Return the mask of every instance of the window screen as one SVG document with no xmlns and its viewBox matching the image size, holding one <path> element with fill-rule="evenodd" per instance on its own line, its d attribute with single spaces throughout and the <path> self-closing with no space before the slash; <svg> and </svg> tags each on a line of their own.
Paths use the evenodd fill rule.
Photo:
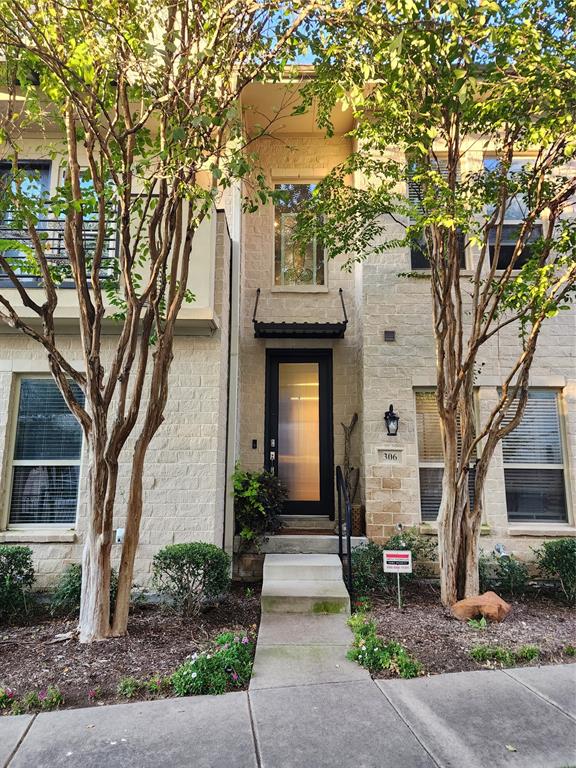
<svg viewBox="0 0 576 768">
<path fill-rule="evenodd" d="M 75 522 L 82 441 L 81 427 L 69 410 L 54 381 L 48 378 L 27 378 L 21 380 L 12 471 L 12 485 L 10 511 L 10 524 L 63 524 Z M 83 403 L 83 395 L 77 386 L 73 384 L 72 388 L 79 401 Z"/>
<path fill-rule="evenodd" d="M 557 395 L 554 391 L 530 390 L 525 411 L 521 422 L 502 442 L 508 519 L 512 522 L 531 521 L 548 521 L 563 522 L 567 520 L 563 451 Z M 511 412 L 504 424 L 514 416 Z"/>
</svg>

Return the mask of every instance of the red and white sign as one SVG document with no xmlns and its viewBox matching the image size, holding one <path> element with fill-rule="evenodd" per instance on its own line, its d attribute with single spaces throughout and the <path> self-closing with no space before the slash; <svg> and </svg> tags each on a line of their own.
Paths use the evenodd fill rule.
<svg viewBox="0 0 576 768">
<path fill-rule="evenodd" d="M 383 553 L 384 572 L 389 573 L 412 573 L 412 555 L 411 551 L 400 550 L 402 551 L 385 550 Z"/>
</svg>

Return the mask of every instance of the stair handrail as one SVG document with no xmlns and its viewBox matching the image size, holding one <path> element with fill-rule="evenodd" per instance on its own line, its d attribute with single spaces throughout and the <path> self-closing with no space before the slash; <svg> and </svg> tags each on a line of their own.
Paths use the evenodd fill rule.
<svg viewBox="0 0 576 768">
<path fill-rule="evenodd" d="M 341 467 L 337 465 L 336 470 L 337 498 L 338 498 L 338 524 L 339 546 L 339 555 L 343 568 L 344 578 L 351 600 L 353 599 L 353 581 L 352 570 L 351 547 L 352 507 Z M 343 514 L 343 510 L 345 517 L 345 532 L 346 548 L 344 552 Z M 346 564 L 344 564 L 344 555 L 346 555 Z"/>
</svg>

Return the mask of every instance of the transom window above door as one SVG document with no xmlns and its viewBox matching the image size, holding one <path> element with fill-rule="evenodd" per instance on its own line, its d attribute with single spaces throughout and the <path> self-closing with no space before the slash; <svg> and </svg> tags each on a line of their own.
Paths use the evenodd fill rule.
<svg viewBox="0 0 576 768">
<path fill-rule="evenodd" d="M 325 267 L 324 250 L 320 242 L 315 238 L 305 244 L 295 243 L 293 235 L 297 214 L 300 206 L 311 197 L 316 184 L 312 183 L 281 183 L 275 185 L 275 190 L 283 192 L 282 199 L 275 203 L 275 218 L 274 222 L 275 236 L 274 281 L 275 286 L 325 286 Z"/>
</svg>

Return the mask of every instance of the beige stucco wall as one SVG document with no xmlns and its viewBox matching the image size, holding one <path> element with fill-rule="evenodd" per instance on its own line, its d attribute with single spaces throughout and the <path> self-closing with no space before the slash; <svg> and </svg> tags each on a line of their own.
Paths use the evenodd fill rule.
<svg viewBox="0 0 576 768">
<path fill-rule="evenodd" d="M 149 582 L 152 557 L 163 546 L 170 543 L 200 540 L 222 545 L 224 517 L 228 341 L 229 240 L 224 214 L 218 214 L 216 254 L 215 307 L 221 326 L 210 335 L 180 335 L 175 338 L 174 356 L 169 379 L 169 397 L 165 413 L 166 419 L 152 442 L 147 456 L 144 480 L 144 510 L 135 569 L 135 581 L 143 586 Z M 87 473 L 86 456 L 82 459 L 77 523 L 74 529 L 56 528 L 17 530 L 8 528 L 10 457 L 15 381 L 20 374 L 48 372 L 44 353 L 37 344 L 19 334 L 2 332 L 0 336 L 0 465 L 2 469 L 0 489 L 0 540 L 27 543 L 33 548 L 38 577 L 37 585 L 41 588 L 51 585 L 67 564 L 80 561 L 83 536 L 87 517 Z M 123 509 L 127 496 L 131 449 L 129 442 L 121 463 L 114 527 L 121 528 L 124 523 Z M 76 334 L 62 335 L 60 346 L 72 360 L 81 362 L 79 343 Z M 106 336 L 103 343 L 104 355 L 110 355 L 114 347 L 114 336 Z M 122 546 L 114 544 L 113 556 L 116 563 Z"/>
<path fill-rule="evenodd" d="M 304 288 L 300 291 L 274 288 L 274 207 L 269 205 L 243 217 L 242 230 L 240 359 L 240 397 L 239 456 L 242 466 L 249 469 L 262 469 L 264 458 L 265 348 L 331 348 L 333 353 L 334 460 L 341 465 L 343 457 L 343 433 L 340 422 L 349 423 L 354 412 L 358 410 L 359 337 L 358 328 L 358 311 L 354 275 L 342 270 L 343 259 L 332 260 L 327 264 L 327 289 L 311 291 Z M 294 137 L 282 135 L 281 140 L 261 139 L 253 149 L 258 153 L 263 170 L 271 183 L 319 180 L 347 157 L 351 150 L 351 141 L 342 138 Z M 340 321 L 343 316 L 339 293 L 342 287 L 349 321 L 344 340 L 295 340 L 255 339 L 252 321 L 257 288 L 261 290 L 257 317 L 264 321 L 302 321 L 315 322 Z M 353 464 L 359 459 L 361 424 L 355 430 L 353 445 Z M 252 449 L 252 439 L 257 439 L 258 449 Z"/>
</svg>

